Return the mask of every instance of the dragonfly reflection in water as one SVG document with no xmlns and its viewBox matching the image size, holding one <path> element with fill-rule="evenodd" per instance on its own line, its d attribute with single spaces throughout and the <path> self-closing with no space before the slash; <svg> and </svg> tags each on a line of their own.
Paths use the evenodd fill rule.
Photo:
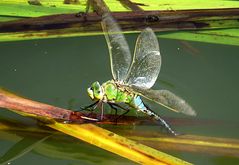
<svg viewBox="0 0 239 165">
<path fill-rule="evenodd" d="M 84 107 L 94 109 L 98 106 L 101 110 L 101 120 L 103 117 L 103 104 L 107 103 L 114 109 L 121 108 L 127 111 L 124 114 L 128 112 L 130 107 L 146 114 L 150 116 L 154 119 L 160 122 L 160 124 L 166 128 L 169 133 L 176 134 L 166 122 L 156 113 L 150 109 L 142 101 L 140 96 L 153 101 L 173 111 L 183 113 L 188 115 L 195 116 L 196 114 L 192 107 L 185 102 L 184 100 L 167 90 L 155 90 L 149 89 L 154 85 L 160 71 L 161 63 L 161 57 L 157 38 L 151 28 L 147 28 L 141 32 L 137 39 L 135 47 L 135 51 L 132 59 L 129 47 L 120 28 L 110 14 L 109 13 L 102 15 L 102 26 L 109 50 L 110 58 L 110 62 L 113 79 L 106 82 L 101 85 L 97 81 L 92 84 L 90 88 L 87 89 L 88 94 L 92 100 L 97 101 L 90 106 Z M 119 105 L 123 103 L 129 106 L 127 108 Z"/>
</svg>

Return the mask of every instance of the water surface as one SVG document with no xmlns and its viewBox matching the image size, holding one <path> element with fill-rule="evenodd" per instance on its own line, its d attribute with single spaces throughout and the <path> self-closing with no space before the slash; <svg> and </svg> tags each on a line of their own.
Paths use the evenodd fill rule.
<svg viewBox="0 0 239 165">
<path fill-rule="evenodd" d="M 77 109 L 81 106 L 90 104 L 91 102 L 86 92 L 86 88 L 94 81 L 104 82 L 112 78 L 109 63 L 109 59 L 107 47 L 103 36 L 92 36 L 90 37 L 83 37 L 26 41 L 1 43 L 0 48 L 1 52 L 0 69 L 1 80 L 0 85 L 22 96 L 38 101 L 65 108 Z M 167 89 L 182 97 L 194 107 L 198 114 L 195 120 L 202 121 L 201 124 L 189 125 L 173 126 L 175 130 L 190 134 L 229 138 L 239 138 L 238 125 L 238 118 L 239 114 L 238 107 L 239 75 L 238 77 L 239 66 L 238 47 L 194 42 L 187 42 L 186 47 L 184 42 L 177 40 L 159 39 L 162 57 L 162 66 L 160 75 L 153 89 Z M 11 164 L 28 164 L 34 162 L 35 165 L 40 164 L 108 164 L 134 164 L 128 160 L 70 137 L 62 135 L 55 135 L 34 149 L 18 159 L 11 162 Z M 172 152 L 166 151 L 180 158 L 196 164 L 228 164 L 228 162 L 234 164 L 239 163 L 238 158 L 226 157 L 196 153 Z M 4 154 L 10 148 L 23 137 L 28 138 L 28 136 L 0 131 L 0 154 Z M 11 112 L 1 109 L 1 119 L 15 119 L 24 124 L 37 125 L 33 120 L 18 116 Z M 161 115 L 169 117 L 184 118 L 184 115 L 171 112 L 164 109 L 155 104 L 150 104 L 153 109 L 157 109 Z M 132 51 L 136 37 L 136 34 L 126 35 Z M 211 124 L 203 124 L 204 120 L 211 121 Z M 145 126 L 138 126 L 137 129 L 145 130 Z M 153 127 L 151 131 L 159 131 L 157 127 Z M 213 124 L 216 121 L 220 121 L 221 125 Z"/>
</svg>

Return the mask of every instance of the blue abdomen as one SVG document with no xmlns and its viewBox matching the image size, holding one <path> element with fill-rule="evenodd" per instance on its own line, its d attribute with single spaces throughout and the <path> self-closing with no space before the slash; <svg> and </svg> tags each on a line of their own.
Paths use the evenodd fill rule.
<svg viewBox="0 0 239 165">
<path fill-rule="evenodd" d="M 144 104 L 141 98 L 139 97 L 141 96 L 136 96 L 136 98 L 135 96 L 131 102 L 130 101 L 130 106 L 131 106 L 136 109 L 139 110 L 141 110 L 142 111 L 147 109 Z"/>
</svg>

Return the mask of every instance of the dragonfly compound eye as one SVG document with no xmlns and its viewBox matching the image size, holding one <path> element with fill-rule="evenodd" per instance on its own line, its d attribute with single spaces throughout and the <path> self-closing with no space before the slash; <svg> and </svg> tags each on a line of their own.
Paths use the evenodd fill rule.
<svg viewBox="0 0 239 165">
<path fill-rule="evenodd" d="M 93 88 L 91 87 L 87 89 L 87 92 L 89 96 L 93 101 L 95 97 L 94 96 Z"/>
</svg>

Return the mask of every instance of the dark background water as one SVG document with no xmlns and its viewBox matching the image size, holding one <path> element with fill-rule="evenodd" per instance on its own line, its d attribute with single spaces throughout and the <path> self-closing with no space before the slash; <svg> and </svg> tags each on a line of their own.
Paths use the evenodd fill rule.
<svg viewBox="0 0 239 165">
<path fill-rule="evenodd" d="M 108 51 L 105 40 L 103 36 L 92 36 L 90 37 L 83 37 L 12 42 L 0 43 L 0 73 L 1 77 L 0 82 L 0 86 L 10 90 L 22 96 L 38 101 L 65 108 L 79 109 L 79 106 L 90 104 L 91 101 L 87 95 L 86 90 L 89 85 L 96 80 L 102 83 L 112 78 L 109 63 L 109 58 Z M 202 121 L 201 124 L 180 126 L 174 125 L 175 130 L 190 134 L 239 139 L 238 123 L 239 109 L 238 111 L 239 86 L 239 78 L 238 74 L 239 68 L 239 58 L 238 56 L 239 48 L 235 46 L 220 45 L 195 42 L 184 42 L 177 40 L 159 39 L 162 57 L 162 66 L 160 75 L 153 89 L 167 89 L 182 97 L 195 108 L 198 114 L 195 120 Z M 37 151 L 32 151 L 11 163 L 14 164 L 26 164 L 34 161 L 34 164 L 101 164 L 133 164 L 132 162 L 118 156 L 76 140 L 74 138 L 64 137 L 68 140 L 56 143 L 55 146 L 62 147 L 62 151 L 60 156 L 55 153 L 45 155 L 41 153 L 39 147 Z M 239 163 L 238 158 L 195 153 L 186 153 L 174 152 L 173 154 L 190 162 L 198 164 L 218 164 Z M 168 117 L 184 118 L 184 115 L 167 111 L 157 105 L 153 104 L 151 107 L 158 110 L 163 110 L 158 113 Z M 1 109 L 1 118 L 15 118 L 23 123 L 32 121 Z M 0 142 L 1 149 L 0 154 L 4 154 L 15 142 L 3 138 Z M 137 34 L 126 35 L 132 51 Z M 67 150 L 66 148 L 71 148 L 72 141 L 76 142 L 80 149 Z M 204 125 L 205 120 L 210 121 L 212 124 Z M 221 125 L 213 124 L 215 121 L 220 121 Z M 67 154 L 73 154 L 74 159 Z M 53 139 L 49 144 L 55 143 Z M 4 132 L 0 132 L 4 136 Z"/>
</svg>

